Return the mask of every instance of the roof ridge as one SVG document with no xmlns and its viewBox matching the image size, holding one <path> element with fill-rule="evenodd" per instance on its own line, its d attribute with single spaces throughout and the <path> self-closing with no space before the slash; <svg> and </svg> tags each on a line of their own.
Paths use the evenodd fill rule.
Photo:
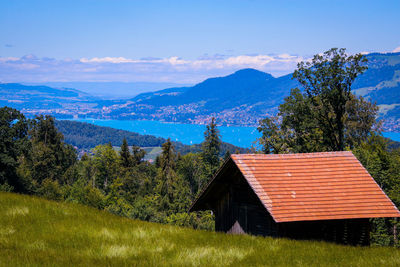
<svg viewBox="0 0 400 267">
<path fill-rule="evenodd" d="M 354 154 L 350 151 L 333 151 L 331 152 L 318 152 L 302 153 L 298 153 L 278 154 L 250 154 L 252 153 L 246 154 L 232 154 L 231 156 L 235 158 L 255 157 L 268 158 L 279 158 L 300 157 L 310 157 L 308 158 L 315 157 L 319 157 L 328 156 L 332 157 L 339 156 L 354 156 Z"/>
</svg>

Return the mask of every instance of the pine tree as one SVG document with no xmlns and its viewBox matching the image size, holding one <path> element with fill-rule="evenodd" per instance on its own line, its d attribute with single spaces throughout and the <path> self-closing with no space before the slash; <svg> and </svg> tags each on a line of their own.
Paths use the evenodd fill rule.
<svg viewBox="0 0 400 267">
<path fill-rule="evenodd" d="M 127 168 L 131 167 L 133 162 L 132 156 L 129 150 L 129 146 L 128 146 L 126 138 L 124 136 L 123 142 L 121 146 L 120 154 L 121 162 L 122 167 Z"/>
<path fill-rule="evenodd" d="M 219 129 L 218 131 L 215 118 L 213 117 L 209 125 L 206 126 L 206 131 L 204 132 L 205 140 L 202 145 L 202 153 L 203 159 L 205 163 L 209 167 L 210 171 L 210 175 L 213 175 L 220 165 L 220 160 L 219 156 L 221 143 Z"/>
<path fill-rule="evenodd" d="M 160 191 L 161 195 L 166 195 L 171 196 L 172 190 L 172 186 L 176 177 L 175 169 L 176 165 L 176 156 L 175 152 L 174 147 L 169 137 L 167 141 L 162 146 L 162 152 L 160 156 L 161 182 L 161 186 Z"/>
<path fill-rule="evenodd" d="M 134 164 L 138 165 L 139 164 L 142 162 L 146 154 L 146 151 L 142 149 L 138 146 L 133 146 L 132 148 L 133 156 L 132 154 Z"/>
<path fill-rule="evenodd" d="M 190 189 L 188 183 L 184 181 L 182 177 L 176 173 L 176 160 L 177 156 L 173 145 L 170 139 L 168 139 L 167 142 L 162 145 L 162 152 L 159 158 L 159 164 L 160 164 L 158 176 L 158 182 L 157 191 L 161 198 L 159 205 L 160 212 L 166 214 L 167 216 L 178 212 L 182 212 L 186 211 L 190 202 L 189 193 L 190 195 Z"/>
<path fill-rule="evenodd" d="M 224 157 L 224 161 L 228 160 L 230 158 L 231 154 L 229 150 L 228 149 L 225 153 Z"/>
</svg>

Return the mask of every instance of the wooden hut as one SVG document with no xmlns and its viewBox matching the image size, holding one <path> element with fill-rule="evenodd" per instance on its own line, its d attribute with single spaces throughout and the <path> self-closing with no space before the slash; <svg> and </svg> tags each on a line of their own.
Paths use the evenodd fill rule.
<svg viewBox="0 0 400 267">
<path fill-rule="evenodd" d="M 355 245 L 369 245 L 370 218 L 387 217 L 400 217 L 400 212 L 357 159 L 350 151 L 316 153 L 267 155 L 263 154 L 240 154 L 232 155 L 223 165 L 191 206 L 190 211 L 207 210 L 212 210 L 215 215 L 215 230 L 230 233 L 246 233 L 256 235 L 284 237 L 296 239 L 315 239 Z"/>
</svg>

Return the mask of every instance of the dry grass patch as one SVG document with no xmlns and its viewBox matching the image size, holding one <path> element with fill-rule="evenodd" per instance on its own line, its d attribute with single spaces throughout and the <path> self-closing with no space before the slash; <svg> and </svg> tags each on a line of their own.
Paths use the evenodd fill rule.
<svg viewBox="0 0 400 267">
<path fill-rule="evenodd" d="M 16 207 L 12 207 L 7 210 L 6 215 L 11 216 L 16 216 L 20 215 L 23 216 L 28 214 L 29 212 L 29 208 L 27 207 L 14 206 Z"/>
</svg>

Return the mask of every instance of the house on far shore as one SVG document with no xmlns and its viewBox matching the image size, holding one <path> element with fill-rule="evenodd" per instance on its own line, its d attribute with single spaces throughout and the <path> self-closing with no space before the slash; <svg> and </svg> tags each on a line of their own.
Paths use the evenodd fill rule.
<svg viewBox="0 0 400 267">
<path fill-rule="evenodd" d="M 190 211 L 212 210 L 215 215 L 215 230 L 230 233 L 246 233 L 256 235 L 302 239 L 322 240 L 346 244 L 359 245 L 369 245 L 370 218 L 393 217 L 400 217 L 400 212 L 354 155 L 350 151 L 332 152 L 293 154 L 234 154 L 227 160 L 191 206 Z"/>
</svg>

